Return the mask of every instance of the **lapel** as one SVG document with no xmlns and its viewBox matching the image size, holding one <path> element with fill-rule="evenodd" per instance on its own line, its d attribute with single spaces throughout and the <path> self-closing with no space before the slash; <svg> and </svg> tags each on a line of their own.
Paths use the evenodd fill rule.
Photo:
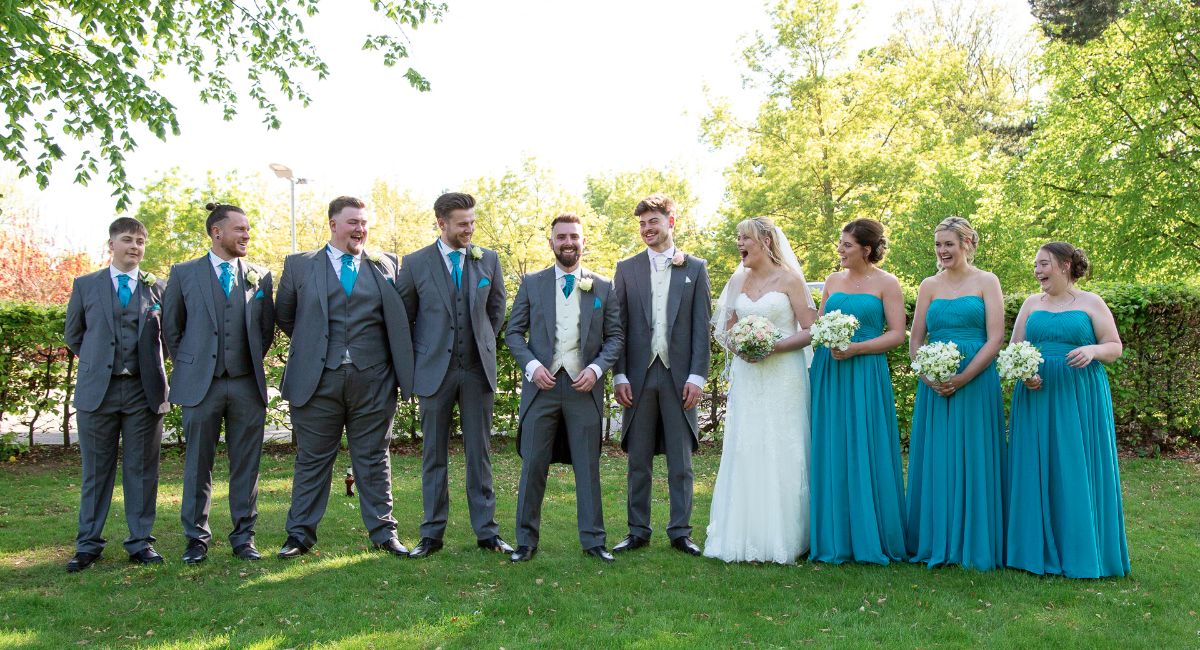
<svg viewBox="0 0 1200 650">
<path fill-rule="evenodd" d="M 317 299 L 321 309 L 325 321 L 328 322 L 328 274 L 325 267 L 332 265 L 329 259 L 327 248 L 323 247 L 316 251 L 310 262 L 310 273 L 313 277 L 311 279 L 317 291 Z"/>
<path fill-rule="evenodd" d="M 551 351 L 553 352 L 557 314 L 555 293 L 557 289 L 556 274 L 555 267 L 553 266 L 543 273 L 543 287 L 537 289 L 544 306 L 536 312 L 544 315 L 544 328 Z"/>
<path fill-rule="evenodd" d="M 679 311 L 681 304 L 685 281 L 687 278 L 687 272 L 686 265 L 678 267 L 669 265 L 671 276 L 669 281 L 668 300 L 668 311 L 666 324 L 668 341 L 674 323 Z"/>
<path fill-rule="evenodd" d="M 214 327 L 217 325 L 216 306 L 214 300 L 212 288 L 212 275 L 215 273 L 206 255 L 195 262 L 191 278 L 195 284 L 193 288 L 202 298 Z"/>
<path fill-rule="evenodd" d="M 256 283 L 252 285 L 246 278 L 249 268 L 249 264 L 239 258 L 237 262 L 238 266 L 239 280 L 243 289 L 243 296 L 245 304 L 245 323 L 247 328 L 247 332 L 251 331 L 251 305 L 258 288 Z"/>
<path fill-rule="evenodd" d="M 138 319 L 137 334 L 140 337 L 147 316 L 147 312 L 153 300 L 152 287 L 143 283 L 141 279 L 141 273 L 140 271 L 136 280 L 135 294 L 138 304 Z"/>
<path fill-rule="evenodd" d="M 449 316 L 453 318 L 452 290 L 450 286 L 451 282 L 450 275 L 436 240 L 432 245 L 428 246 L 427 272 L 432 275 L 440 296 Z"/>
<path fill-rule="evenodd" d="M 575 290 L 578 294 L 580 321 L 580 348 L 581 354 L 586 348 L 586 343 L 588 339 L 589 327 L 591 322 L 594 309 L 595 291 L 594 280 L 591 292 L 585 292 L 580 289 L 577 281 Z M 579 269 L 578 280 L 586 279 L 592 275 L 580 265 Z"/>
<path fill-rule="evenodd" d="M 475 304 L 480 301 L 474 300 L 480 275 L 478 266 L 482 259 L 478 260 L 474 260 L 470 256 L 471 247 L 468 247 L 464 253 L 463 285 L 464 297 L 468 300 L 467 309 L 469 315 L 473 313 Z"/>
<path fill-rule="evenodd" d="M 106 315 L 106 321 L 109 325 L 111 333 L 115 339 L 117 330 L 116 313 L 116 293 L 111 274 L 107 266 L 102 273 L 98 274 L 96 285 L 98 291 L 99 291 Z"/>
<path fill-rule="evenodd" d="M 645 320 L 647 329 L 653 328 L 653 312 L 651 283 L 652 277 L 652 271 L 648 253 L 643 252 L 636 255 L 633 260 L 634 264 L 634 276 L 635 280 L 632 285 L 637 293 L 638 302 L 640 303 Z"/>
</svg>

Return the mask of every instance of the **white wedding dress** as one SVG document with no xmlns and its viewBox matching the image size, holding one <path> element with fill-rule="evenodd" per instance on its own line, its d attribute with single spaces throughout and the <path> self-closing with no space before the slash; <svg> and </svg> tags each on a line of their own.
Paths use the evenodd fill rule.
<svg viewBox="0 0 1200 650">
<path fill-rule="evenodd" d="M 736 358 L 732 361 L 722 454 L 713 494 L 704 555 L 729 562 L 742 561 L 792 563 L 809 549 L 809 498 L 810 398 L 808 370 L 801 350 L 773 354 L 755 364 Z M 771 291 L 756 301 L 739 292 L 734 304 L 739 318 L 757 314 L 770 320 L 786 337 L 796 332 L 795 316 L 787 294 Z"/>
</svg>

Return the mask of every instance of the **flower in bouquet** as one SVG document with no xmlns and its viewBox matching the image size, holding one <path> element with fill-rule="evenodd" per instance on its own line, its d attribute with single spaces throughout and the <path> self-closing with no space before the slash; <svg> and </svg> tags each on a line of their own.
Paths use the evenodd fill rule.
<svg viewBox="0 0 1200 650">
<path fill-rule="evenodd" d="M 1021 341 L 1005 347 L 999 354 L 996 362 L 998 374 L 1003 381 L 1023 381 L 1031 379 L 1037 374 L 1043 358 L 1038 348 L 1027 341 Z"/>
<path fill-rule="evenodd" d="M 782 333 L 767 319 L 761 316 L 751 315 L 737 321 L 730 331 L 730 341 L 733 351 L 743 358 L 756 361 L 764 358 L 770 354 L 774 348 L 776 342 L 783 337 Z"/>
<path fill-rule="evenodd" d="M 919 375 L 924 376 L 931 381 L 939 383 L 947 381 L 956 374 L 963 357 L 957 346 L 954 342 L 938 342 L 926 344 L 918 349 L 916 357 L 912 362 L 911 367 Z"/>
<path fill-rule="evenodd" d="M 844 351 L 848 349 L 859 326 L 859 321 L 855 316 L 843 313 L 839 310 L 832 310 L 816 320 L 811 329 L 813 345 L 823 345 L 829 348 Z"/>
</svg>

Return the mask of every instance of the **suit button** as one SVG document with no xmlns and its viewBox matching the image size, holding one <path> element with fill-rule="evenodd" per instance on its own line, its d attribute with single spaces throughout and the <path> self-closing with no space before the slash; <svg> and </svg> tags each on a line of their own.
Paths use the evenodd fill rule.
<svg viewBox="0 0 1200 650">
<path fill-rule="evenodd" d="M 214 354 L 212 356 L 213 359 L 216 359 L 218 355 Z"/>
<path fill-rule="evenodd" d="M 215 336 L 219 334 L 218 333 L 217 331 L 213 331 L 213 335 Z"/>
<path fill-rule="evenodd" d="M 321 358 L 320 360 L 322 363 L 325 362 L 326 359 L 325 358 Z"/>
</svg>

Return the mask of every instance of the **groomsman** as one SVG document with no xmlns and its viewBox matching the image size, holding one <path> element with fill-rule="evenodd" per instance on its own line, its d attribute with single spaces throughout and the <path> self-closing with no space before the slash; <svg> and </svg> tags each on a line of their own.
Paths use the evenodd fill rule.
<svg viewBox="0 0 1200 650">
<path fill-rule="evenodd" d="M 249 561 L 262 559 L 254 544 L 260 461 L 268 399 L 263 360 L 274 339 L 274 312 L 271 271 L 245 261 L 251 231 L 246 214 L 236 206 L 209 203 L 206 229 L 211 241 L 210 251 L 200 258 L 173 266 L 163 300 L 164 338 L 173 363 L 170 385 L 171 403 L 181 405 L 186 453 L 181 520 L 188 543 L 182 558 L 187 565 L 205 561 L 212 537 L 209 523 L 212 489 L 212 471 L 217 442 L 224 422 L 230 469 L 228 496 L 232 525 L 229 542 L 235 556 Z"/>
<path fill-rule="evenodd" d="M 497 253 L 471 244 L 475 221 L 474 198 L 469 194 L 447 193 L 435 200 L 434 211 L 441 235 L 434 243 L 404 257 L 397 284 L 412 330 L 415 364 L 414 392 L 419 396 L 423 442 L 422 490 L 424 513 L 419 542 L 408 557 L 424 557 L 441 549 L 449 512 L 447 468 L 451 415 L 457 403 L 463 435 L 468 506 L 478 547 L 512 554 L 513 550 L 500 536 L 496 518 L 489 445 L 496 380 L 496 336 L 503 322 L 506 308 L 504 281 Z"/>
<path fill-rule="evenodd" d="M 280 394 L 290 402 L 291 421 L 298 438 L 291 501 L 286 526 L 288 537 L 277 556 L 286 559 L 306 554 L 317 541 L 316 529 L 327 507 L 333 468 L 344 429 L 347 439 L 359 497 L 362 518 L 374 547 L 400 557 L 409 553 L 396 537 L 396 522 L 392 515 L 391 475 L 389 446 L 399 387 L 405 398 L 412 392 L 413 362 L 409 320 L 395 285 L 398 264 L 394 255 L 367 252 L 368 218 L 363 200 L 343 196 L 331 201 L 328 212 L 331 235 L 327 245 L 315 250 L 287 256 L 276 301 L 276 321 L 292 341 Z"/>
<path fill-rule="evenodd" d="M 122 216 L 110 224 L 108 246 L 112 259 L 110 267 L 76 278 L 66 311 L 65 340 L 70 350 L 80 358 L 73 403 L 76 409 L 82 467 L 80 505 L 76 552 L 65 568 L 70 572 L 82 571 L 98 559 L 107 542 L 101 535 L 111 505 L 119 445 L 123 453 L 123 501 L 129 533 L 123 544 L 131 562 L 142 564 L 162 563 L 163 559 L 153 548 L 152 528 L 155 518 L 163 415 L 169 410 L 160 321 L 163 282 L 139 269 L 149 234 L 143 224 L 135 219 Z"/>
<path fill-rule="evenodd" d="M 655 454 L 666 454 L 670 508 L 667 534 L 674 549 L 700 556 L 700 548 L 690 539 L 693 490 L 692 454 L 698 445 L 699 433 L 696 408 L 704 389 L 710 361 L 709 322 L 711 315 L 711 294 L 705 261 L 678 250 L 674 244 L 675 205 L 671 198 L 656 193 L 639 202 L 634 211 L 646 249 L 618 263 L 613 281 L 627 343 L 615 364 L 614 390 L 617 401 L 625 407 L 622 426 L 622 446 L 628 454 L 627 503 L 629 534 L 613 548 L 613 553 L 632 550 L 649 545 L 653 464 Z"/>
<path fill-rule="evenodd" d="M 608 562 L 614 559 L 605 546 L 599 471 L 603 401 L 603 376 L 619 356 L 623 341 L 617 302 L 610 282 L 579 265 L 586 244 L 580 219 L 575 214 L 562 214 L 552 221 L 550 243 L 557 264 L 524 277 L 512 308 L 505 339 L 516 360 L 525 370 L 519 412 L 518 448 L 522 461 L 517 510 L 517 549 L 511 556 L 512 562 L 529 561 L 538 547 L 541 511 L 549 465 L 553 462 L 570 462 L 575 474 L 579 538 L 586 553 Z M 569 453 L 557 438 L 564 429 Z"/>
</svg>

